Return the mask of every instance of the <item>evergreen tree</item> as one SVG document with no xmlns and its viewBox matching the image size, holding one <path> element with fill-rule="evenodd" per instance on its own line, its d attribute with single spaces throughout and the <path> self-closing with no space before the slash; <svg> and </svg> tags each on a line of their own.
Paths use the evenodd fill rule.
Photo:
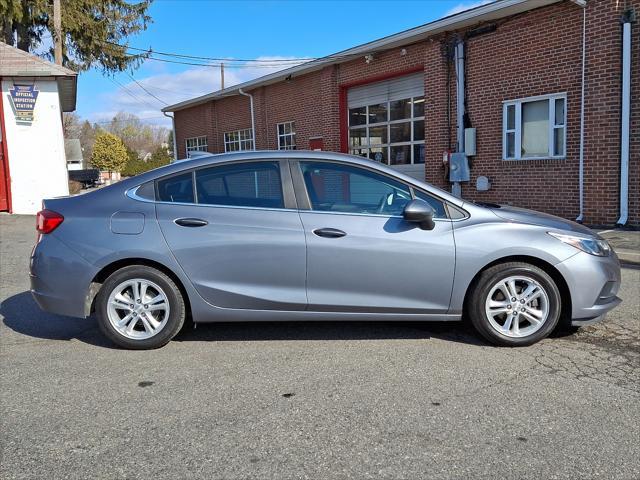
<svg viewBox="0 0 640 480">
<path fill-rule="evenodd" d="M 83 71 L 93 67 L 102 69 L 103 73 L 114 73 L 137 67 L 148 54 L 146 53 L 135 55 L 128 54 L 125 47 L 121 46 L 131 36 L 145 29 L 152 20 L 147 13 L 152 0 L 143 0 L 136 2 L 121 0 L 65 0 L 61 2 L 63 57 L 63 65 L 76 71 Z M 55 35 L 53 25 L 53 9 L 51 0 L 0 0 L 0 39 L 25 51 L 35 51 L 44 40 Z M 43 56 L 53 59 L 53 47 Z"/>
</svg>

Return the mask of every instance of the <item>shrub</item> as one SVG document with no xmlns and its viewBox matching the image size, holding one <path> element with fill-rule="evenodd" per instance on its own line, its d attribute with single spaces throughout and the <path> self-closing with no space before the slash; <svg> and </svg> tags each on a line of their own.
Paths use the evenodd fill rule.
<svg viewBox="0 0 640 480">
<path fill-rule="evenodd" d="M 105 132 L 101 132 L 96 137 L 91 158 L 91 162 L 94 167 L 102 171 L 115 172 L 120 172 L 125 168 L 128 158 L 126 147 L 120 138 L 112 134 Z"/>
</svg>

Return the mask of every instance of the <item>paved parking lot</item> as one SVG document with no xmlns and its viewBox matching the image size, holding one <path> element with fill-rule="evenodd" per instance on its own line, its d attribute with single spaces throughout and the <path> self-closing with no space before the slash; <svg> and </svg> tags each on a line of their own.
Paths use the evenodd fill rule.
<svg viewBox="0 0 640 480">
<path fill-rule="evenodd" d="M 185 332 L 163 349 L 146 352 L 117 351 L 102 338 L 94 321 L 54 316 L 40 312 L 28 293 L 27 260 L 35 239 L 34 218 L 0 215 L 0 405 L 1 437 L 0 478 L 68 478 L 313 478 L 457 478 L 636 479 L 640 477 L 640 270 L 624 268 L 621 294 L 624 302 L 604 323 L 573 334 L 558 335 L 532 347 L 517 349 L 494 348 L 481 340 L 469 329 L 457 324 L 394 323 L 236 324 L 206 325 Z"/>
</svg>

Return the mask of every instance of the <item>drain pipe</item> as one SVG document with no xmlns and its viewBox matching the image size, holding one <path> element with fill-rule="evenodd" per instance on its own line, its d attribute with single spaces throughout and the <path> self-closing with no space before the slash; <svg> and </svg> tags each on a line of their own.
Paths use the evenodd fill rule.
<svg viewBox="0 0 640 480">
<path fill-rule="evenodd" d="M 582 42 L 582 54 L 581 77 L 581 99 L 580 122 L 579 151 L 579 214 L 575 222 L 582 223 L 584 219 L 584 134 L 585 92 L 585 78 L 586 56 L 586 2 L 574 1 L 578 6 L 582 7 L 583 11 Z"/>
<path fill-rule="evenodd" d="M 178 157 L 177 146 L 176 134 L 175 123 L 175 119 L 173 115 L 169 115 L 167 112 L 163 112 L 163 116 L 170 118 L 172 122 L 173 142 L 173 162 L 177 161 Z"/>
<path fill-rule="evenodd" d="M 630 139 L 630 112 L 631 90 L 631 46 L 632 36 L 631 25 L 633 20 L 634 14 L 632 10 L 628 10 L 623 14 L 622 21 L 622 84 L 621 113 L 621 153 L 620 166 L 621 170 L 620 177 L 620 217 L 617 222 L 617 225 L 621 226 L 626 224 L 628 220 L 628 198 Z"/>
<path fill-rule="evenodd" d="M 238 88 L 238 92 L 242 95 L 249 97 L 250 101 L 250 112 L 251 116 L 252 134 L 252 138 L 253 148 L 254 152 L 256 150 L 255 131 L 255 127 L 254 104 L 254 100 L 253 95 L 248 93 L 244 92 L 242 88 Z"/>
<path fill-rule="evenodd" d="M 465 75 L 464 40 L 459 39 L 455 46 L 456 91 L 456 103 L 457 125 L 457 145 L 456 152 L 465 152 L 464 122 L 465 112 Z M 462 189 L 459 181 L 455 181 L 452 186 L 451 191 L 453 195 L 459 198 L 462 196 Z"/>
</svg>

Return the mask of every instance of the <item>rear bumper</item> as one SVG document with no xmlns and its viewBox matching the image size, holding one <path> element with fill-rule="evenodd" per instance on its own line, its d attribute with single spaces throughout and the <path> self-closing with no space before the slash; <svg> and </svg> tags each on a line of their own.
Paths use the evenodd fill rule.
<svg viewBox="0 0 640 480">
<path fill-rule="evenodd" d="M 53 235 L 45 235 L 34 248 L 30 259 L 30 290 L 34 299 L 42 310 L 56 314 L 77 317 L 86 317 L 88 310 L 86 303 L 88 297 L 87 293 L 92 280 L 97 272 L 96 268 L 73 251 Z"/>
<path fill-rule="evenodd" d="M 572 310 L 572 325 L 583 325 L 587 322 L 592 323 L 604 319 L 605 314 L 621 303 L 621 299 L 617 297 L 621 279 L 620 265 L 617 256 L 613 253 L 607 257 L 598 257 L 581 252 L 556 265 L 556 266 L 567 282 L 571 294 Z"/>
</svg>

